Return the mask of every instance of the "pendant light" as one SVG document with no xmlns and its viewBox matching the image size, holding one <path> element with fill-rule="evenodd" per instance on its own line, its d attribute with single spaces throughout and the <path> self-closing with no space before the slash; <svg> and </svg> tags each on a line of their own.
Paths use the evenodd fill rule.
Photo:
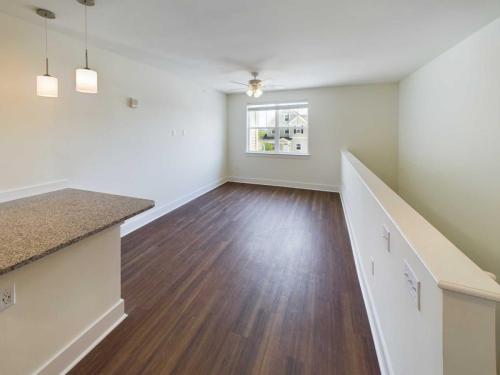
<svg viewBox="0 0 500 375">
<path fill-rule="evenodd" d="M 87 34 L 87 7 L 96 5 L 94 0 L 77 0 L 80 4 L 84 5 L 85 13 L 85 67 L 83 68 L 76 69 L 76 91 L 83 93 L 98 93 L 97 78 L 97 72 L 93 70 L 89 69 L 88 62 Z"/>
<path fill-rule="evenodd" d="M 55 19 L 55 14 L 49 10 L 41 9 L 37 9 L 36 12 L 38 15 L 44 18 L 45 28 L 45 74 L 37 76 L 37 95 L 43 97 L 49 97 L 54 98 L 58 97 L 58 79 L 49 75 L 48 48 L 48 27 L 47 25 L 48 19 Z"/>
</svg>

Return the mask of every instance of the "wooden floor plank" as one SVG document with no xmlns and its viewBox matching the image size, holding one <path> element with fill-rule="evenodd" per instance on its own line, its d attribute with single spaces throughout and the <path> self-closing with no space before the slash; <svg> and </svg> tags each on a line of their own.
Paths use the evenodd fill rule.
<svg viewBox="0 0 500 375">
<path fill-rule="evenodd" d="M 243 184 L 227 183 L 123 238 L 122 243 L 122 273 L 123 295 L 129 317 L 96 347 L 72 370 L 71 374 L 318 374 L 380 374 L 355 268 L 339 195 L 333 193 Z"/>
</svg>

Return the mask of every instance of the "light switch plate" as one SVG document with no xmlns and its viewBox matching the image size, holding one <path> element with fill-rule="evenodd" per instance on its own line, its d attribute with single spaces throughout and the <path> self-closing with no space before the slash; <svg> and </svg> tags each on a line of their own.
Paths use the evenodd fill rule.
<svg viewBox="0 0 500 375">
<path fill-rule="evenodd" d="M 130 97 L 128 100 L 128 106 L 133 109 L 137 108 L 138 106 L 138 100 L 135 98 Z"/>
<path fill-rule="evenodd" d="M 386 243 L 386 248 L 389 253 L 391 250 L 391 234 L 387 227 L 384 224 L 382 227 L 382 237 L 385 239 Z"/>
<path fill-rule="evenodd" d="M 414 301 L 418 310 L 420 311 L 421 305 L 420 303 L 421 285 L 414 272 L 406 261 L 404 261 L 404 269 L 403 273 L 406 286 L 410 296 Z"/>
</svg>

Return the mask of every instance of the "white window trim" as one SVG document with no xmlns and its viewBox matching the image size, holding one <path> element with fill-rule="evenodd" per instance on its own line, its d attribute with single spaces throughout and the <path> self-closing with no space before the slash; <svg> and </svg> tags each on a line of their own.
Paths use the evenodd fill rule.
<svg viewBox="0 0 500 375">
<path fill-rule="evenodd" d="M 281 158 L 279 157 L 288 158 L 307 158 L 311 157 L 311 153 L 287 153 L 265 152 L 260 152 L 246 151 L 245 154 L 250 157 L 255 157 L 253 156 L 260 157 L 262 156 L 267 157 L 276 157 Z"/>
<path fill-rule="evenodd" d="M 245 114 L 246 137 L 245 138 L 245 154 L 248 156 L 260 156 L 283 157 L 290 157 L 294 158 L 301 157 L 310 157 L 309 148 L 310 131 L 309 124 L 309 110 L 310 106 L 308 100 L 303 100 L 301 101 L 273 102 L 274 103 L 247 103 Z M 279 137 L 275 137 L 274 141 L 275 143 L 275 151 L 271 152 L 253 151 L 249 151 L 248 147 L 249 145 L 249 133 L 251 129 L 272 129 L 279 134 L 279 117 L 276 112 L 281 109 L 288 108 L 308 108 L 308 120 L 307 129 L 308 133 L 307 142 L 307 153 L 287 152 L 279 152 Z M 249 127 L 248 120 L 248 114 L 249 108 L 256 107 L 266 107 L 267 105 L 271 109 L 275 109 L 276 113 L 275 118 L 275 124 L 274 128 L 265 128 Z M 291 126 L 288 128 L 295 128 L 297 127 Z"/>
</svg>

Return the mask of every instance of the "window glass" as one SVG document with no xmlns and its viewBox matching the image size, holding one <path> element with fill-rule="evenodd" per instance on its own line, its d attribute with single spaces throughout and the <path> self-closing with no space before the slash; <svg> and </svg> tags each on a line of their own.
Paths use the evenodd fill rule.
<svg viewBox="0 0 500 375">
<path fill-rule="evenodd" d="M 248 151 L 253 152 L 275 152 L 275 138 L 274 129 L 267 129 L 259 128 L 257 129 L 250 129 L 249 136 Z"/>
<path fill-rule="evenodd" d="M 247 126 L 248 130 L 247 137 L 247 151 L 252 152 L 290 154 L 308 154 L 308 127 L 309 129 L 308 116 L 309 112 L 307 103 L 293 103 L 271 104 L 251 106 L 247 107 Z"/>
<path fill-rule="evenodd" d="M 275 127 L 275 123 L 276 113 L 274 110 L 265 110 L 261 111 L 248 111 L 248 121 L 249 127 Z"/>
</svg>

